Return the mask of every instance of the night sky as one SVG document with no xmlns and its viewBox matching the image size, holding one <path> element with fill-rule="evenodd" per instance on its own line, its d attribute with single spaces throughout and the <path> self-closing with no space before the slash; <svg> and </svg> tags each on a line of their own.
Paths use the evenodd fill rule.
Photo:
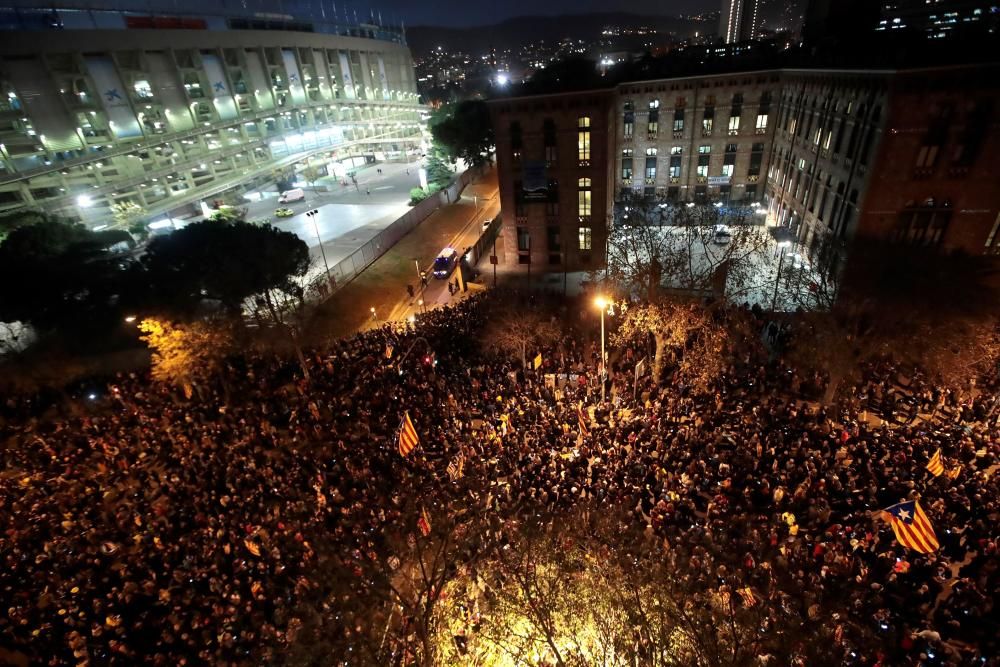
<svg viewBox="0 0 1000 667">
<path fill-rule="evenodd" d="M 721 3 L 717 0 L 630 0 L 626 2 L 616 2 L 605 0 L 549 0 L 541 3 L 535 0 L 411 0 L 372 0 L 371 6 L 376 12 L 381 11 L 385 21 L 403 19 L 407 26 L 426 25 L 463 27 L 493 24 L 515 16 L 618 12 L 657 15 L 670 15 L 716 9 Z M 346 3 L 348 11 L 368 12 L 365 5 Z M 338 4 L 338 10 L 344 5 Z"/>
</svg>

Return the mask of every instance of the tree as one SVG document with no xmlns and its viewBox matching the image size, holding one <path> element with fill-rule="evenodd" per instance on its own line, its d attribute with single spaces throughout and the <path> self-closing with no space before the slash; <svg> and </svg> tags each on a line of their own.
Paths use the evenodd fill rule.
<svg viewBox="0 0 1000 667">
<path fill-rule="evenodd" d="M 35 210 L 20 210 L 10 213 L 0 215 L 0 243 L 2 243 L 7 236 L 16 229 L 32 225 L 41 222 L 58 221 L 58 219 L 44 212 Z"/>
<path fill-rule="evenodd" d="M 256 225 L 243 222 L 213 222 L 203 221 L 189 225 L 166 236 L 157 238 L 150 243 L 142 261 L 152 303 L 181 312 L 191 312 L 205 299 L 218 300 L 231 315 L 239 316 L 247 299 L 256 295 L 265 295 L 275 290 L 291 294 L 299 293 L 302 288 L 298 281 L 306 275 L 310 261 L 307 245 L 292 233 L 279 230 L 270 225 Z"/>
<path fill-rule="evenodd" d="M 652 369 L 653 380 L 659 382 L 668 360 L 676 366 L 679 376 L 687 383 L 701 390 L 706 390 L 725 368 L 729 343 L 729 335 L 710 308 L 697 303 L 675 299 L 642 304 L 628 307 L 611 338 L 612 344 L 621 345 L 638 342 L 643 345 L 648 336 L 652 336 L 655 342 L 655 353 Z"/>
<path fill-rule="evenodd" d="M 111 207 L 113 218 L 117 225 L 124 228 L 131 228 L 133 224 L 141 222 L 146 213 L 145 209 L 138 204 L 129 200 L 114 203 Z"/>
<path fill-rule="evenodd" d="M 448 185 L 454 178 L 454 173 L 451 169 L 445 162 L 438 150 L 432 150 L 427 159 L 427 164 L 426 168 L 429 187 L 428 190 L 432 192 L 435 187 L 439 189 Z"/>
<path fill-rule="evenodd" d="M 121 288 L 121 278 L 130 261 L 110 251 L 110 247 L 132 238 L 122 231 L 94 233 L 81 225 L 46 219 L 14 230 L 0 245 L 0 321 L 30 323 L 40 335 L 64 327 L 79 330 L 92 327 L 100 328 L 115 316 L 117 297 Z"/>
<path fill-rule="evenodd" d="M 550 316 L 528 302 L 520 299 L 509 293 L 505 298 L 498 300 L 490 312 L 490 316 L 482 339 L 486 344 L 495 346 L 514 355 L 519 355 L 522 369 L 527 367 L 527 352 L 530 345 L 533 350 L 552 343 L 559 338 L 559 329 L 553 322 Z"/>
<path fill-rule="evenodd" d="M 144 334 L 140 337 L 152 350 L 152 376 L 154 380 L 177 386 L 183 390 L 186 397 L 190 399 L 195 386 L 220 376 L 219 371 L 224 357 L 232 348 L 232 338 L 223 327 L 202 322 L 194 322 L 181 325 L 148 318 L 141 321 L 139 328 Z"/>
<path fill-rule="evenodd" d="M 995 258 L 943 252 L 933 248 L 914 248 L 865 239 L 855 243 L 842 272 L 818 265 L 806 279 L 810 281 L 804 290 L 795 273 L 784 287 L 785 298 L 798 303 L 804 312 L 790 351 L 794 361 L 803 366 L 825 370 L 831 376 L 825 401 L 832 401 L 844 380 L 857 380 L 864 362 L 887 356 L 902 364 L 922 368 L 943 385 L 959 390 L 967 387 L 970 380 L 981 373 L 996 369 L 1000 352 L 996 305 L 998 296 L 998 269 Z M 841 264 L 839 258 L 831 263 L 835 267 Z"/>
<path fill-rule="evenodd" d="M 312 187 L 312 188 L 315 193 L 315 182 L 322 176 L 319 168 L 310 162 L 302 169 L 301 174 L 303 180 Z"/>
<path fill-rule="evenodd" d="M 769 239 L 762 227 L 753 224 L 751 209 L 744 207 L 725 207 L 710 205 L 684 205 L 664 199 L 627 196 L 616 207 L 615 223 L 609 231 L 607 268 L 603 276 L 617 293 L 635 295 L 650 301 L 658 299 L 665 290 L 692 296 L 724 296 L 732 301 L 759 299 L 771 279 L 770 273 L 762 268 L 767 266 Z"/>
<path fill-rule="evenodd" d="M 449 105 L 450 117 L 446 117 L 430 127 L 435 141 L 442 146 L 451 160 L 462 158 L 468 165 L 479 166 L 489 163 L 495 144 L 495 136 L 486 102 L 482 100 L 467 100 L 457 104 L 453 108 Z"/>
</svg>

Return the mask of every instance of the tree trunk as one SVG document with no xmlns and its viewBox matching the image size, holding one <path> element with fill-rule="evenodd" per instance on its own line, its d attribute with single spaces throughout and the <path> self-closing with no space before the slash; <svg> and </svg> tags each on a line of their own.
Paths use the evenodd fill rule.
<svg viewBox="0 0 1000 667">
<path fill-rule="evenodd" d="M 652 369 L 652 373 L 653 379 L 656 384 L 660 383 L 662 375 L 666 345 L 665 337 L 659 333 L 654 333 L 655 345 L 655 352 Z"/>
</svg>

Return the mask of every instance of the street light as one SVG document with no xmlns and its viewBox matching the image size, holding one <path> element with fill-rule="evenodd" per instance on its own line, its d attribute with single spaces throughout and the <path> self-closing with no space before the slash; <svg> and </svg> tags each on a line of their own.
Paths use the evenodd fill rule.
<svg viewBox="0 0 1000 667">
<path fill-rule="evenodd" d="M 604 318 L 605 312 L 608 302 L 606 298 L 602 296 L 595 297 L 594 303 L 600 309 L 601 315 L 601 371 L 600 375 L 601 379 L 601 396 L 602 404 L 605 400 L 606 384 L 606 361 L 605 338 L 605 323 Z"/>
<path fill-rule="evenodd" d="M 134 315 L 129 315 L 124 318 L 125 323 L 133 323 L 136 321 L 137 317 Z"/>
<path fill-rule="evenodd" d="M 306 215 L 313 223 L 316 236 L 321 252 L 325 268 L 326 275 L 328 282 L 328 287 L 331 282 L 330 270 L 325 252 L 318 228 L 318 224 L 316 219 L 319 213 L 318 209 L 314 209 L 314 210 L 307 212 Z"/>
</svg>

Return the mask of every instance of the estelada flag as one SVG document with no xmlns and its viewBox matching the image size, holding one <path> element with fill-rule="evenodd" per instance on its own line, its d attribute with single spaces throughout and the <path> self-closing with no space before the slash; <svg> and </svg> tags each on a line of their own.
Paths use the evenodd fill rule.
<svg viewBox="0 0 1000 667">
<path fill-rule="evenodd" d="M 581 403 L 578 404 L 577 413 L 579 429 L 581 435 L 586 437 L 589 433 L 589 429 L 587 425 L 588 421 L 585 411 Z"/>
<path fill-rule="evenodd" d="M 541 367 L 543 360 L 542 354 L 538 353 L 533 362 L 533 366 L 535 370 Z"/>
<path fill-rule="evenodd" d="M 939 544 L 930 521 L 916 500 L 896 504 L 884 510 L 889 516 L 890 523 L 897 539 L 902 545 L 922 553 L 930 553 L 939 548 Z"/>
<path fill-rule="evenodd" d="M 944 473 L 945 468 L 943 463 L 940 449 L 938 449 L 925 468 L 935 476 L 939 476 Z"/>
<path fill-rule="evenodd" d="M 384 355 L 386 359 L 391 359 L 394 351 L 394 347 L 391 343 L 387 343 L 385 349 Z"/>
<path fill-rule="evenodd" d="M 420 516 L 417 521 L 417 526 L 421 533 L 424 537 L 428 536 L 431 531 L 431 523 L 425 508 L 422 507 Z"/>
<path fill-rule="evenodd" d="M 949 480 L 953 480 L 957 478 L 960 474 L 962 469 L 962 465 L 956 465 L 956 466 L 948 470 L 946 474 Z"/>
<path fill-rule="evenodd" d="M 743 601 L 744 605 L 749 608 L 755 607 L 757 600 L 750 587 L 738 588 L 738 592 Z"/>
<path fill-rule="evenodd" d="M 398 441 L 398 450 L 401 456 L 405 457 L 409 455 L 412 451 L 419 443 L 419 439 L 412 421 L 406 410 L 403 417 L 399 428 Z"/>
</svg>

